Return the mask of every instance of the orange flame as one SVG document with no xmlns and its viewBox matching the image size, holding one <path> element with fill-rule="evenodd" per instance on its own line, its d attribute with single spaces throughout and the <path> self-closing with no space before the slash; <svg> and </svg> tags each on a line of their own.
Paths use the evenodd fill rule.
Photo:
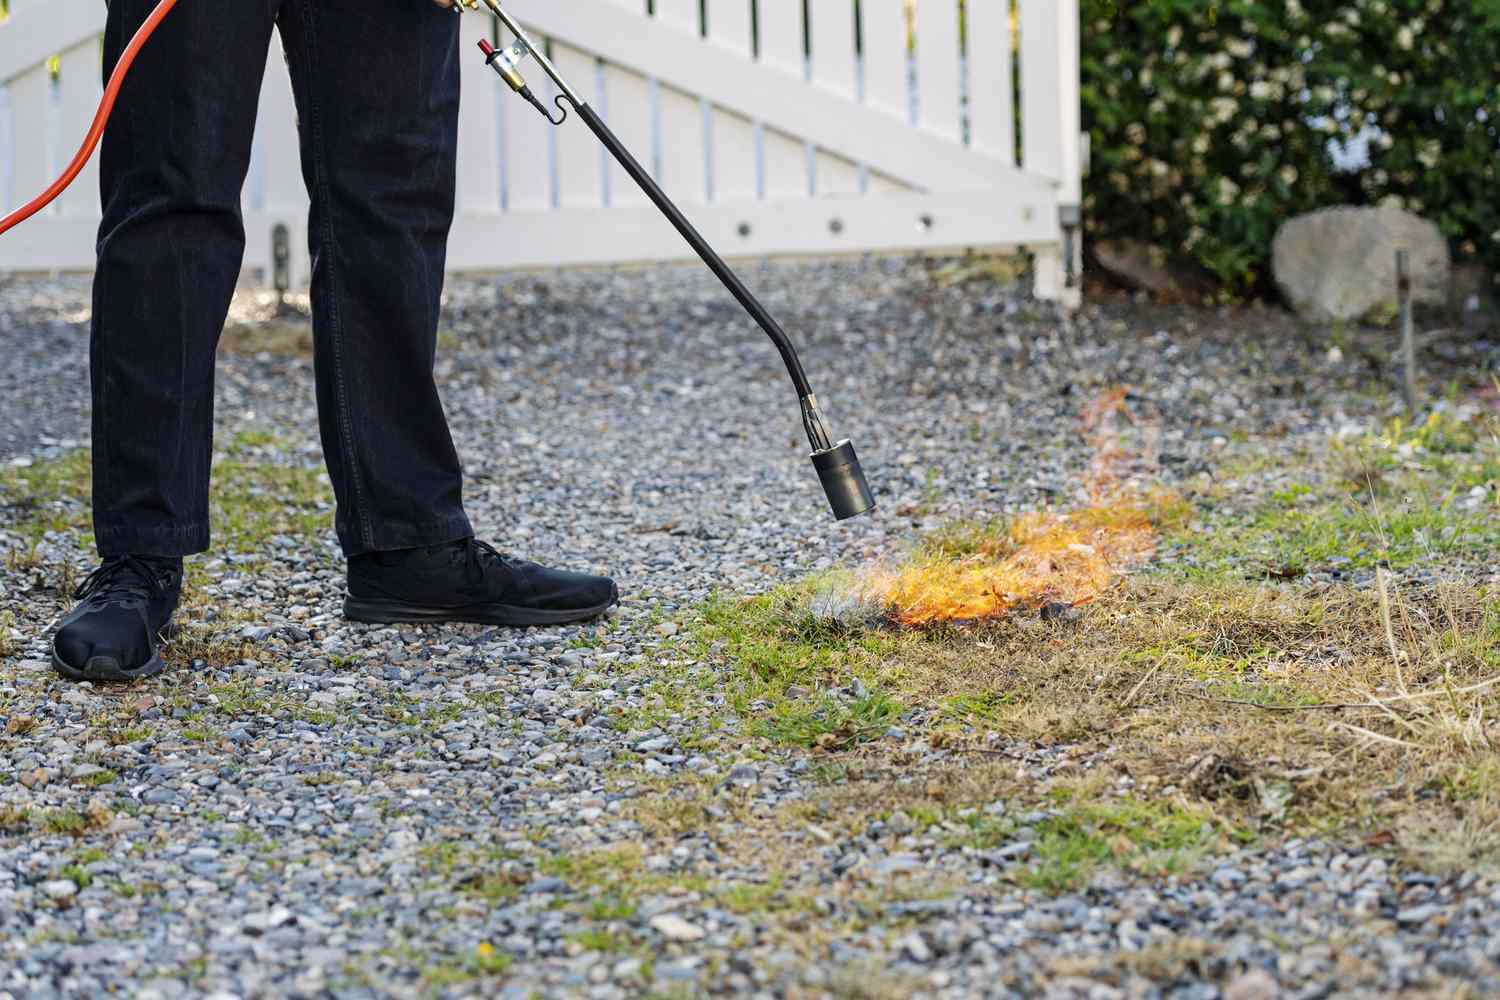
<svg viewBox="0 0 1500 1000">
<path fill-rule="evenodd" d="M 1157 429 L 1148 425 L 1137 427 L 1144 432 L 1142 445 L 1133 450 L 1124 444 L 1121 424 L 1135 422 L 1126 405 L 1127 393 L 1124 388 L 1107 392 L 1085 409 L 1081 420 L 1095 452 L 1081 490 L 1084 506 L 1071 512 L 1039 512 L 1020 516 L 1010 525 L 1005 537 L 984 546 L 979 554 L 959 560 L 933 560 L 915 564 L 876 585 L 894 620 L 912 627 L 948 620 L 972 620 L 1000 616 L 1019 607 L 1037 608 L 1055 602 L 1075 606 L 1089 602 L 1105 591 L 1119 572 L 1148 561 L 1156 551 L 1157 535 L 1148 510 L 1160 493 L 1148 485 L 1156 469 Z"/>
</svg>

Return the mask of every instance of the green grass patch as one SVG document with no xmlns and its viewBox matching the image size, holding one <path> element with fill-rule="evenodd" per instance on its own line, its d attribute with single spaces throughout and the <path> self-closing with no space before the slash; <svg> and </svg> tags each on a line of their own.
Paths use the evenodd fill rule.
<svg viewBox="0 0 1500 1000">
<path fill-rule="evenodd" d="M 1061 812 L 1038 823 L 1033 851 L 1034 862 L 1019 877 L 1024 886 L 1048 892 L 1074 891 L 1087 883 L 1099 866 L 1111 862 L 1141 873 L 1160 876 L 1184 871 L 1210 851 L 1220 838 L 1207 809 L 1187 808 L 1171 803 L 1127 797 L 1095 802 L 1066 802 Z"/>
<path fill-rule="evenodd" d="M 635 902 L 619 894 L 609 893 L 593 900 L 588 905 L 584 913 L 592 920 L 604 922 L 629 920 L 634 917 L 637 911 L 637 906 Z"/>
<path fill-rule="evenodd" d="M 786 700 L 776 703 L 765 716 L 754 721 L 751 727 L 753 733 L 778 743 L 826 749 L 845 746 L 878 738 L 899 718 L 904 707 L 884 693 L 874 693 L 861 698 L 846 700 L 829 697 L 818 699 Z"/>
<path fill-rule="evenodd" d="M 211 525 L 217 546 L 239 553 L 258 551 L 271 536 L 278 534 L 307 538 L 321 536 L 332 524 L 333 494 L 321 467 L 298 461 L 287 463 L 286 456 L 299 450 L 265 430 L 251 429 L 240 432 L 223 444 L 221 459 L 214 465 L 210 498 Z M 48 531 L 74 535 L 80 547 L 91 545 L 92 525 L 90 510 L 91 460 L 85 449 L 27 467 L 0 469 L 0 510 L 9 528 L 34 547 Z M 23 552 L 8 556 L 13 572 L 35 557 Z"/>
<path fill-rule="evenodd" d="M 1164 572 L 1201 576 L 1232 575 L 1292 579 L 1313 570 L 1368 570 L 1380 564 L 1400 570 L 1420 563 L 1459 559 L 1482 562 L 1500 558 L 1500 512 L 1494 490 L 1500 482 L 1500 431 L 1492 421 L 1460 421 L 1449 411 L 1438 411 L 1414 426 L 1393 419 L 1381 431 L 1348 440 L 1329 440 L 1291 455 L 1275 446 L 1256 451 L 1266 462 L 1233 461 L 1219 471 L 1224 502 L 1191 530 L 1168 532 L 1188 557 L 1181 566 L 1165 565 Z M 1262 479 L 1280 480 L 1276 487 L 1256 493 Z M 1469 493 L 1477 486 L 1491 491 L 1476 503 Z"/>
<path fill-rule="evenodd" d="M 1397 569 L 1459 556 L 1479 561 L 1500 557 L 1500 518 L 1492 506 L 1472 509 L 1459 506 L 1452 491 L 1436 495 L 1410 484 L 1388 501 L 1362 502 L 1354 497 L 1281 493 L 1264 502 L 1248 515 L 1213 519 L 1183 538 L 1194 560 L 1185 566 L 1165 565 L 1162 571 L 1197 576 L 1224 574 L 1294 578 L 1308 572 L 1327 569 L 1366 570 L 1382 565 Z"/>
</svg>

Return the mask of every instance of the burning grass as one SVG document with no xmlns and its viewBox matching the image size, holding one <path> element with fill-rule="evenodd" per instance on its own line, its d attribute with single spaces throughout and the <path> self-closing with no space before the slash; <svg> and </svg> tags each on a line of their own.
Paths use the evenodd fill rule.
<svg viewBox="0 0 1500 1000">
<path fill-rule="evenodd" d="M 1158 541 L 1151 506 L 1171 497 L 1126 499 L 1069 513 L 1040 512 L 1023 515 L 971 555 L 954 558 L 944 554 L 924 557 L 876 582 L 875 590 L 895 621 L 907 626 L 925 626 L 941 621 L 970 621 L 1000 616 L 1018 608 L 1039 608 L 1053 603 L 1077 607 L 1099 598 L 1122 571 L 1142 566 L 1155 553 Z"/>
<path fill-rule="evenodd" d="M 1079 490 L 1080 506 L 1073 511 L 1046 511 L 1023 514 L 960 552 L 941 545 L 893 573 L 879 574 L 868 586 L 896 622 L 912 628 L 944 621 L 971 621 L 998 617 L 1017 609 L 1061 605 L 1075 607 L 1095 601 L 1119 575 L 1147 563 L 1157 550 L 1159 517 L 1177 508 L 1176 497 L 1155 483 L 1160 433 L 1156 421 L 1140 417 L 1131 407 L 1130 393 L 1122 387 L 1101 395 L 1083 412 L 1081 423 L 1094 455 Z"/>
</svg>

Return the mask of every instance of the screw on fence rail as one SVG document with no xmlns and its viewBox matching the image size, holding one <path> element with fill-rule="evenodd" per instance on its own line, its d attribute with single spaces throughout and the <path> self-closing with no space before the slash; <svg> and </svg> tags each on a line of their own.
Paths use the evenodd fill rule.
<svg viewBox="0 0 1500 1000">
<path fill-rule="evenodd" d="M 1400 248 L 1396 253 L 1396 266 L 1398 301 L 1402 343 L 1401 348 L 1405 403 L 1408 419 L 1415 419 L 1418 403 L 1416 362 L 1411 277 L 1409 270 L 1409 251 Z"/>
</svg>

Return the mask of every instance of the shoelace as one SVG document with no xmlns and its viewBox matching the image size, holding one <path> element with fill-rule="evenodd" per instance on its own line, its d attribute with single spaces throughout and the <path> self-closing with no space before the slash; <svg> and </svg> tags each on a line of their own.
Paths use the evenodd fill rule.
<svg viewBox="0 0 1500 1000">
<path fill-rule="evenodd" d="M 466 541 L 462 557 L 466 564 L 465 568 L 466 578 L 472 582 L 477 583 L 483 580 L 485 561 L 494 561 L 505 567 L 515 569 L 520 567 L 520 561 L 502 553 L 486 542 L 471 538 Z"/>
<path fill-rule="evenodd" d="M 160 567 L 145 558 L 134 556 L 110 557 L 100 566 L 88 575 L 74 591 L 74 599 L 79 601 L 95 595 L 103 597 L 126 596 L 146 600 L 165 591 Z"/>
</svg>

